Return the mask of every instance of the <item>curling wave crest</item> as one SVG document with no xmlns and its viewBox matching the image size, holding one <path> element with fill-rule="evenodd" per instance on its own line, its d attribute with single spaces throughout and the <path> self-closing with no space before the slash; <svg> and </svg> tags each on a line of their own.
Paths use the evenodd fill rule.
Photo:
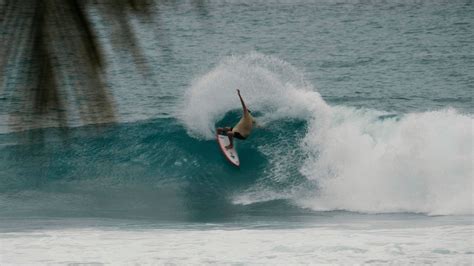
<svg viewBox="0 0 474 266">
<path fill-rule="evenodd" d="M 223 119 L 226 113 L 238 110 L 240 106 L 234 91 L 239 87 L 251 110 L 257 114 L 257 122 L 263 126 L 262 134 L 269 130 L 278 135 L 272 136 L 274 143 L 269 140 L 263 145 L 255 144 L 257 151 L 265 155 L 269 163 L 268 168 L 252 187 L 233 196 L 234 204 L 248 204 L 277 199 L 288 199 L 298 206 L 318 210 L 345 210 L 370 213 L 409 212 L 432 214 L 473 214 L 473 180 L 473 114 L 462 114 L 454 109 L 446 109 L 427 112 L 390 115 L 382 110 L 358 109 L 347 106 L 329 106 L 306 78 L 302 72 L 281 59 L 256 53 L 240 56 L 232 56 L 224 59 L 211 71 L 194 80 L 186 92 L 184 103 L 179 116 L 189 135 L 199 139 L 212 139 L 215 126 Z M 280 129 L 284 121 L 302 121 L 304 126 Z M 306 182 L 294 182 L 295 175 L 302 175 Z M 303 134 L 295 140 L 290 140 L 300 135 L 294 133 L 293 129 Z M 282 187 L 275 184 L 287 184 Z"/>
</svg>

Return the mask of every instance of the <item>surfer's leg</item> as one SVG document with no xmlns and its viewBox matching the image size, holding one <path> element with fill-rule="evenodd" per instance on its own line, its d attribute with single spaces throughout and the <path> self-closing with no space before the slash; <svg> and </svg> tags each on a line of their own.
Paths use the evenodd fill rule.
<svg viewBox="0 0 474 266">
<path fill-rule="evenodd" d="M 231 131 L 227 131 L 227 135 L 229 139 L 230 143 L 228 146 L 225 147 L 228 149 L 234 148 L 233 147 L 233 134 L 235 134 Z"/>
</svg>

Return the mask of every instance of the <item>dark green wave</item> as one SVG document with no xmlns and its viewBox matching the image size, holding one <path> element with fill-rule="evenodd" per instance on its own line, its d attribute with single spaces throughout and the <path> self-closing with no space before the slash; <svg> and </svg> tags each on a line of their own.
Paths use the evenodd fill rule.
<svg viewBox="0 0 474 266">
<path fill-rule="evenodd" d="M 237 144 L 242 166 L 238 169 L 227 163 L 214 140 L 204 140 L 191 137 L 183 126 L 176 119 L 156 119 L 131 123 L 105 125 L 99 129 L 92 126 L 64 129 L 52 128 L 0 135 L 0 166 L 3 170 L 0 179 L 0 194 L 2 198 L 4 215 L 25 215 L 133 217 L 159 217 L 165 219 L 203 219 L 233 216 L 243 210 L 253 212 L 261 206 L 264 214 L 269 207 L 262 203 L 251 206 L 239 206 L 232 203 L 231 197 L 258 183 L 273 189 L 285 189 L 305 180 L 298 172 L 299 158 L 294 158 L 284 166 L 287 181 L 273 179 L 274 162 L 260 148 L 264 146 L 271 149 L 298 149 L 298 140 L 305 132 L 305 123 L 301 121 L 281 121 L 272 123 L 264 130 L 258 130 L 246 141 L 241 141 Z M 230 125 L 238 119 L 238 114 L 232 112 L 216 125 Z M 289 206 L 287 201 L 276 200 L 277 205 Z"/>
</svg>

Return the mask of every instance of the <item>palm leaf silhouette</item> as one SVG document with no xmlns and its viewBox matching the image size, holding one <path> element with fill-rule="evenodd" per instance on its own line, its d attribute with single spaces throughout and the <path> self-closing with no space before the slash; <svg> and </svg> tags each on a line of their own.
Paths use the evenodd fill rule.
<svg viewBox="0 0 474 266">
<path fill-rule="evenodd" d="M 143 61 L 136 39 L 127 19 L 127 14 L 132 13 L 144 16 L 151 14 L 151 3 L 146 0 L 89 1 L 81 0 L 0 0 L 0 94 L 5 95 L 0 103 L 8 105 L 10 123 L 16 131 L 45 126 L 66 126 L 73 116 L 77 116 L 82 123 L 93 124 L 115 121 L 115 107 L 103 76 L 104 64 L 103 53 L 94 31 L 92 23 L 86 8 L 95 5 L 101 5 L 105 7 L 99 9 L 103 16 L 119 27 L 121 43 L 137 60 Z"/>
</svg>

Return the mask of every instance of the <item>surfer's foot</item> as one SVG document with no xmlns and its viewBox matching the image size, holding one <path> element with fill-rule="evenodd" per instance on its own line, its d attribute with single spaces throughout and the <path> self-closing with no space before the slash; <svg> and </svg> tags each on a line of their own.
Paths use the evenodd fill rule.
<svg viewBox="0 0 474 266">
<path fill-rule="evenodd" d="M 224 147 L 227 149 L 232 149 L 233 147 L 233 145 L 229 145 Z"/>
</svg>

